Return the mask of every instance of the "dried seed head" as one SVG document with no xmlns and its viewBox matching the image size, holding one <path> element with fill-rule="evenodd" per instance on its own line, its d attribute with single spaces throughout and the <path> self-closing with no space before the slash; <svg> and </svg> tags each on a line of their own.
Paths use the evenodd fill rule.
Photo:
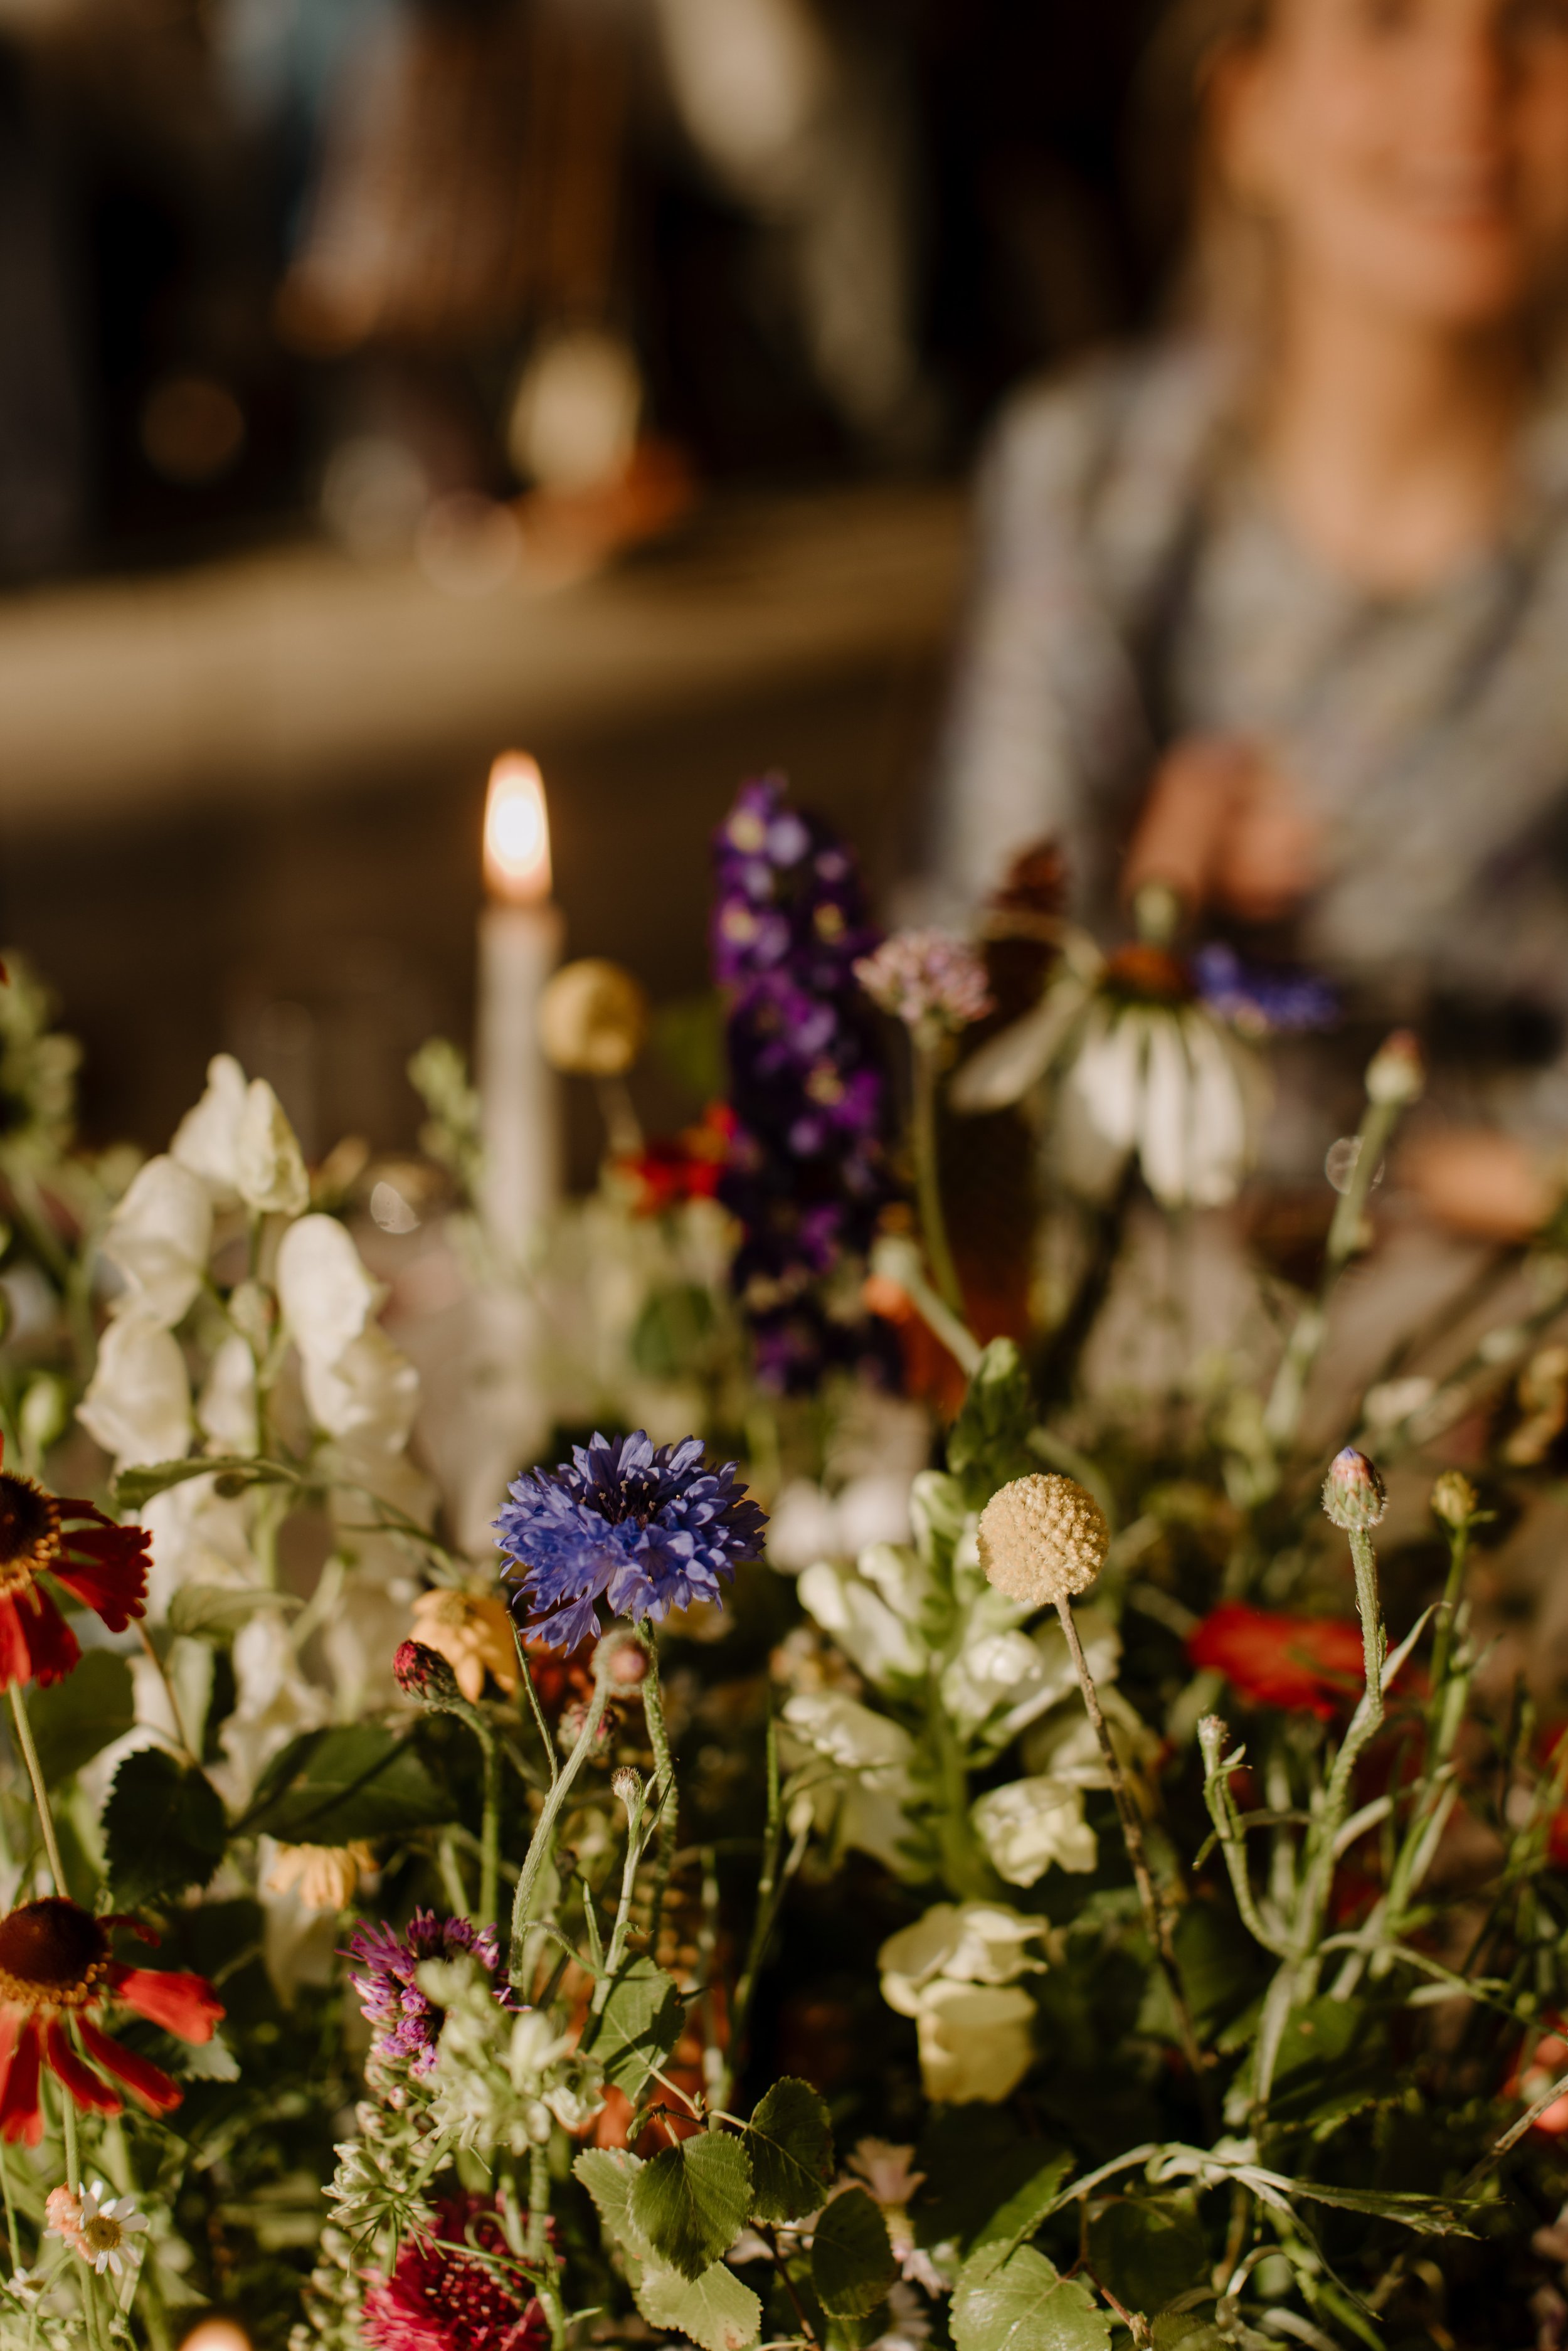
<svg viewBox="0 0 1568 2351">
<path fill-rule="evenodd" d="M 1439 1476 L 1433 1486 L 1429 1505 L 1439 1520 L 1457 1532 L 1464 1531 L 1479 1508 L 1479 1495 L 1472 1483 L 1461 1471 L 1450 1470 Z"/>
<path fill-rule="evenodd" d="M 1004 1486 L 987 1505 L 978 1522 L 978 1545 L 981 1566 L 991 1583 L 1009 1597 L 1031 1604 L 1062 1601 L 1089 1590 L 1105 1565 L 1110 1533 L 1102 1510 L 1086 1489 L 1063 1475 L 1035 1473 Z"/>
<path fill-rule="evenodd" d="M 612 1788 L 615 1796 L 630 1813 L 635 1809 L 640 1809 L 643 1799 L 643 1784 L 639 1774 L 632 1766 L 621 1766 L 612 1776 Z"/>
<path fill-rule="evenodd" d="M 1382 1477 L 1370 1458 L 1353 1447 L 1345 1447 L 1333 1459 L 1322 1486 L 1322 1506 L 1333 1524 L 1346 1531 L 1372 1529 L 1381 1521 L 1386 1510 L 1386 1493 Z"/>
</svg>

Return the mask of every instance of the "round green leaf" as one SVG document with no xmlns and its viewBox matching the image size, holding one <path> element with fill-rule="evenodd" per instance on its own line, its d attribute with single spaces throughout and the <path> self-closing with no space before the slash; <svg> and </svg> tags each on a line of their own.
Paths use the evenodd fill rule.
<svg viewBox="0 0 1568 2351">
<path fill-rule="evenodd" d="M 867 2189 L 856 2187 L 841 2192 L 827 2205 L 816 2225 L 811 2252 L 812 2283 L 824 2311 L 833 2318 L 851 2319 L 865 2316 L 883 2300 L 899 2273 L 882 2212 Z"/>
</svg>

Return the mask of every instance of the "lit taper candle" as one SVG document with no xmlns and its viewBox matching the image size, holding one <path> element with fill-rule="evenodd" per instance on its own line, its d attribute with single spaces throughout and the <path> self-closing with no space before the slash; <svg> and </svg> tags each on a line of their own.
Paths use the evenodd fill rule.
<svg viewBox="0 0 1568 2351">
<path fill-rule="evenodd" d="M 476 1073 L 482 1102 L 486 1164 L 484 1211 L 493 1239 L 510 1258 L 526 1257 L 542 1222 L 560 1198 L 561 1140 L 559 1081 L 544 1057 L 538 1036 L 539 999 L 560 958 L 565 926 L 550 897 L 552 876 L 549 822 L 540 772 L 534 758 L 511 751 L 496 759 L 489 777 L 484 830 L 484 866 L 488 902 L 480 918 Z"/>
</svg>

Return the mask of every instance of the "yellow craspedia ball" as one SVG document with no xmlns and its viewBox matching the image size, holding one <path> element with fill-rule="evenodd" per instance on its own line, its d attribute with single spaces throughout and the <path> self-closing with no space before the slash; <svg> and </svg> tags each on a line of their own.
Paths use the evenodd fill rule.
<svg viewBox="0 0 1568 2351">
<path fill-rule="evenodd" d="M 546 1057 L 557 1070 L 571 1074 L 604 1078 L 622 1076 L 634 1065 L 647 1039 L 650 1018 L 649 1000 L 638 979 L 616 963 L 603 958 L 582 958 L 565 965 L 551 979 L 541 995 L 538 1010 L 538 1036 Z"/>
<path fill-rule="evenodd" d="M 1089 1590 L 1104 1566 L 1111 1539 L 1106 1520 L 1094 1497 L 1074 1480 L 1055 1473 L 1035 1473 L 1013 1481 L 995 1494 L 978 1519 L 978 1550 L 981 1565 L 990 1583 L 1011 1598 L 1030 1604 L 1061 1602 Z"/>
</svg>

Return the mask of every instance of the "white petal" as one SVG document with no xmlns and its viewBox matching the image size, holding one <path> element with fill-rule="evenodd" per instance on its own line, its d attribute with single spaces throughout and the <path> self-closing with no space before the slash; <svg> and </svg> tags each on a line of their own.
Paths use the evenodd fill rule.
<svg viewBox="0 0 1568 2351">
<path fill-rule="evenodd" d="M 128 1287 L 117 1311 L 134 1312 L 166 1328 L 178 1322 L 190 1306 L 205 1276 L 211 1242 L 213 1209 L 210 1196 L 200 1177 L 166 1154 L 148 1161 L 138 1172 L 110 1220 L 102 1244 L 103 1254 L 122 1275 Z"/>
<path fill-rule="evenodd" d="M 1190 1197 L 1188 1134 L 1192 1108 L 1192 1084 L 1180 1027 L 1174 1019 L 1155 1013 L 1148 1019 L 1148 1051 L 1139 1115 L 1139 1155 L 1144 1176 L 1155 1196 L 1166 1207 L 1183 1206 Z"/>
<path fill-rule="evenodd" d="M 799 1588 L 802 1604 L 823 1630 L 829 1632 L 863 1674 L 879 1687 L 893 1678 L 915 1678 L 924 1674 L 927 1660 L 925 1646 L 873 1588 L 852 1569 L 841 1569 L 819 1561 L 801 1573 Z"/>
<path fill-rule="evenodd" d="M 171 1145 L 172 1155 L 204 1181 L 215 1206 L 233 1207 L 238 1199 L 237 1165 L 238 1134 L 246 1102 L 246 1084 L 243 1070 L 234 1057 L 220 1053 L 208 1064 L 206 1090 L 198 1103 L 183 1117 Z"/>
<path fill-rule="evenodd" d="M 1240 1076 L 1233 1058 L 1210 1023 L 1201 1014 L 1188 1013 L 1184 1024 L 1194 1076 L 1192 1108 L 1193 1161 L 1191 1175 L 1191 1196 L 1197 1206 L 1223 1206 L 1234 1197 L 1248 1155 L 1246 1105 Z"/>
<path fill-rule="evenodd" d="M 192 1437 L 190 1390 L 183 1358 L 176 1341 L 165 1328 L 130 1313 L 110 1322 L 103 1334 L 94 1375 L 77 1414 L 79 1421 L 121 1468 L 183 1458 Z"/>
<path fill-rule="evenodd" d="M 305 1398 L 316 1425 L 327 1434 L 344 1442 L 379 1451 L 398 1452 L 406 1442 L 419 1404 L 419 1379 L 415 1367 L 378 1326 L 371 1326 L 332 1363 L 304 1357 Z"/>
<path fill-rule="evenodd" d="M 317 1214 L 300 1217 L 283 1236 L 277 1259 L 277 1290 L 284 1320 L 306 1364 L 331 1364 L 361 1335 L 385 1293 L 368 1271 L 346 1227 L 331 1217 Z"/>
<path fill-rule="evenodd" d="M 235 1178 L 240 1196 L 256 1212 L 299 1216 L 308 1204 L 308 1181 L 297 1137 L 273 1090 L 265 1080 L 253 1080 L 247 1091 L 235 1140 Z"/>
<path fill-rule="evenodd" d="M 230 1453 L 253 1454 L 259 1449 L 256 1365 L 249 1345 L 235 1332 L 221 1343 L 214 1354 L 197 1405 L 197 1418 L 204 1435 Z"/>
<path fill-rule="evenodd" d="M 1041 1078 L 1066 1042 L 1087 1001 L 1089 991 L 1081 980 L 1069 977 L 1050 988 L 1037 1007 L 977 1050 L 959 1069 L 948 1091 L 952 1106 L 963 1115 L 998 1111 L 1019 1100 Z"/>
<path fill-rule="evenodd" d="M 1092 1015 L 1084 1043 L 1072 1066 L 1068 1091 L 1098 1135 L 1117 1149 L 1130 1149 L 1136 1138 L 1146 1019 L 1134 1009 L 1113 1016 L 1103 1005 Z"/>
</svg>

